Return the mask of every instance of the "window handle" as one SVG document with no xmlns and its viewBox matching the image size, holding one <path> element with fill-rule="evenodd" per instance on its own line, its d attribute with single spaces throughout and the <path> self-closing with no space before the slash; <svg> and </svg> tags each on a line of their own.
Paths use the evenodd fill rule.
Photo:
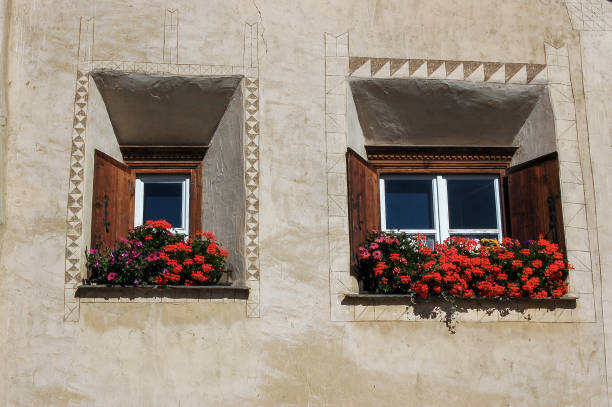
<svg viewBox="0 0 612 407">
<path fill-rule="evenodd" d="M 109 196 L 105 194 L 104 197 L 104 225 L 106 233 L 110 232 L 109 231 L 109 227 L 111 224 L 108 220 L 108 212 Z"/>
</svg>

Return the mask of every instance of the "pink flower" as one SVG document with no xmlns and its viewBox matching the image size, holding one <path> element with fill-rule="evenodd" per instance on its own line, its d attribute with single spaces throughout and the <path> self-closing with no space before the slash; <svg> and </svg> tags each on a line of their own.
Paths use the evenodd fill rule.
<svg viewBox="0 0 612 407">
<path fill-rule="evenodd" d="M 379 259 L 382 257 L 382 252 L 379 250 L 377 250 L 372 253 L 373 258 L 378 260 Z"/>
<path fill-rule="evenodd" d="M 111 281 L 116 278 L 117 274 L 118 273 L 112 272 L 108 274 L 107 279 L 109 281 Z"/>
<path fill-rule="evenodd" d="M 372 242 L 369 247 L 371 250 L 375 250 L 378 249 L 379 245 L 377 243 L 373 242 Z"/>
</svg>

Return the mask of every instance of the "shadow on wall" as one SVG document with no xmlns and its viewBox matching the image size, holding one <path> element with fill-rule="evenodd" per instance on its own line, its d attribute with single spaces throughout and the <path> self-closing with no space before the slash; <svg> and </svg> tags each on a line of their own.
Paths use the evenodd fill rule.
<svg viewBox="0 0 612 407">
<path fill-rule="evenodd" d="M 349 101 L 349 144 L 356 151 L 363 151 L 363 145 L 389 146 L 393 145 L 414 146 L 519 146 L 511 163 L 515 165 L 556 150 L 553 114 L 546 85 L 485 84 L 462 81 L 414 79 L 352 79 L 350 83 L 350 90 L 353 96 Z"/>
</svg>

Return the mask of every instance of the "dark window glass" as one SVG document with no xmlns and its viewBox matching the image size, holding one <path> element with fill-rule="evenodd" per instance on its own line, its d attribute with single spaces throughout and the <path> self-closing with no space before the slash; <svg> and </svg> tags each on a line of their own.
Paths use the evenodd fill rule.
<svg viewBox="0 0 612 407">
<path fill-rule="evenodd" d="M 476 240 L 479 240 L 484 238 L 489 239 L 493 239 L 497 240 L 499 235 L 495 234 L 484 234 L 486 233 L 480 234 L 476 234 L 458 233 L 454 233 L 450 235 L 453 236 L 458 236 Z"/>
<path fill-rule="evenodd" d="M 433 203 L 432 180 L 385 180 L 385 197 L 386 225 L 387 229 L 434 229 Z"/>
<path fill-rule="evenodd" d="M 463 180 L 447 179 L 448 200 L 449 212 L 449 225 L 450 229 L 497 229 L 497 217 L 494 181 L 491 179 L 481 179 Z"/>
<path fill-rule="evenodd" d="M 144 196 L 143 221 L 163 219 L 171 223 L 173 227 L 180 228 L 185 227 L 182 223 L 182 211 L 183 207 L 182 194 L 182 183 L 166 183 L 144 182 Z"/>
</svg>

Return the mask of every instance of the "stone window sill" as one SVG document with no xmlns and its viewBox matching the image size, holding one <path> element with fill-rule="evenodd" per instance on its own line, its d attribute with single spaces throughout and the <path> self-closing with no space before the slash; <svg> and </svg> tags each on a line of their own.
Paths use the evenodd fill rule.
<svg viewBox="0 0 612 407">
<path fill-rule="evenodd" d="M 82 285 L 77 288 L 75 295 L 81 303 L 92 302 L 232 302 L 247 301 L 249 294 L 249 288 L 241 285 L 221 285 L 199 286 L 156 286 L 152 285 L 144 286 L 89 285 Z"/>
<path fill-rule="evenodd" d="M 468 307 L 488 305 L 510 306 L 510 304 L 521 304 L 529 308 L 534 307 L 541 308 L 545 307 L 562 308 L 575 308 L 578 297 L 571 295 L 566 295 L 560 298 L 498 298 L 493 298 L 479 297 L 466 299 L 457 297 L 456 302 L 457 307 L 464 305 Z M 362 293 L 358 294 L 345 294 L 343 302 L 344 305 L 411 305 L 415 306 L 423 304 L 428 304 L 436 306 L 440 306 L 449 303 L 440 297 L 431 297 L 424 299 L 419 296 L 411 297 L 413 296 L 398 294 L 379 294 Z"/>
</svg>

